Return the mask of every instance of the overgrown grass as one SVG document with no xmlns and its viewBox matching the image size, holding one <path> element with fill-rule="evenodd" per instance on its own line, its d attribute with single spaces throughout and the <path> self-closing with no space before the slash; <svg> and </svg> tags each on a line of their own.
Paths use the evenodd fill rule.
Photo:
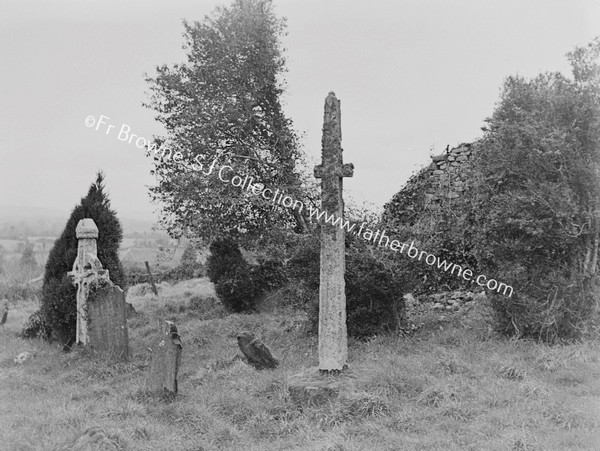
<svg viewBox="0 0 600 451">
<path fill-rule="evenodd" d="M 539 450 L 600 449 L 600 349 L 595 342 L 550 347 L 530 341 L 514 341 L 492 337 L 484 323 L 476 327 L 465 321 L 426 315 L 414 320 L 424 322 L 422 329 L 411 337 L 381 336 L 365 342 L 350 341 L 350 365 L 358 380 L 334 402 L 329 405 L 299 409 L 286 401 L 286 377 L 317 363 L 316 339 L 305 335 L 305 316 L 289 311 L 248 315 L 228 315 L 216 300 L 210 282 L 198 278 L 172 287 L 162 284 L 158 298 L 142 287 L 131 288 L 128 299 L 140 314 L 130 319 L 131 359 L 125 363 L 110 362 L 81 349 L 68 354 L 42 341 L 21 339 L 16 336 L 28 315 L 37 307 L 32 302 L 12 306 L 7 324 L 0 332 L 0 450 L 52 450 L 65 446 L 89 427 L 99 426 L 126 450 L 468 450 Z M 176 322 L 184 345 L 179 381 L 180 395 L 171 403 L 149 396 L 144 387 L 150 359 L 149 351 L 159 317 Z M 243 329 L 257 333 L 281 361 L 279 369 L 259 372 L 239 361 L 231 361 L 237 352 L 236 334 Z M 33 356 L 23 364 L 15 364 L 13 358 L 25 350 Z"/>
</svg>

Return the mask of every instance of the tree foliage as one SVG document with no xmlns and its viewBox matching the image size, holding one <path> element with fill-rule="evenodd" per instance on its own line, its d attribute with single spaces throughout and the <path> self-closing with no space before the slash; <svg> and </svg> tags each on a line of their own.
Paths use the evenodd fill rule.
<svg viewBox="0 0 600 451">
<path fill-rule="evenodd" d="M 499 102 L 486 127 L 476 165 L 480 177 L 476 193 L 475 252 L 482 269 L 491 276 L 511 283 L 516 291 L 513 297 L 494 296 L 494 300 L 502 331 L 549 339 L 577 335 L 590 315 L 598 306 L 598 250 L 600 227 L 600 88 L 599 66 L 600 40 L 596 40 L 585 48 L 578 48 L 568 55 L 573 68 L 574 80 L 569 79 L 558 73 L 545 73 L 530 80 L 516 76 L 507 78 Z"/>
<path fill-rule="evenodd" d="M 78 242 L 76 235 L 76 227 L 80 220 L 86 218 L 92 218 L 100 231 L 97 242 L 98 257 L 104 268 L 109 270 L 110 279 L 116 284 L 125 289 L 125 277 L 123 269 L 118 257 L 118 252 L 122 237 L 122 229 L 116 214 L 111 208 L 109 199 L 105 191 L 103 173 L 98 173 L 96 180 L 90 187 L 87 194 L 73 210 L 64 230 L 51 250 L 46 264 L 42 290 L 41 320 L 52 330 L 52 337 L 64 343 L 74 342 L 76 328 L 76 290 L 66 273 L 71 271 L 77 254 Z"/>
<path fill-rule="evenodd" d="M 187 63 L 159 66 L 155 78 L 147 78 L 152 93 L 147 106 L 158 112 L 157 119 L 166 127 L 167 135 L 156 139 L 148 153 L 154 157 L 154 172 L 158 183 L 151 190 L 154 199 L 161 203 L 163 210 L 163 224 L 171 234 L 211 239 L 219 235 L 251 240 L 262 236 L 275 226 L 302 229 L 305 220 L 297 212 L 275 205 L 270 201 L 219 179 L 218 170 L 225 165 L 230 166 L 223 178 L 231 179 L 235 174 L 251 177 L 254 182 L 298 199 L 302 197 L 301 180 L 296 167 L 302 157 L 291 121 L 284 114 L 281 103 L 285 65 L 280 43 L 285 27 L 284 21 L 276 17 L 270 0 L 235 0 L 230 7 L 220 7 L 201 22 L 190 23 L 184 22 Z M 215 161 L 212 171 L 209 175 L 211 164 Z"/>
</svg>

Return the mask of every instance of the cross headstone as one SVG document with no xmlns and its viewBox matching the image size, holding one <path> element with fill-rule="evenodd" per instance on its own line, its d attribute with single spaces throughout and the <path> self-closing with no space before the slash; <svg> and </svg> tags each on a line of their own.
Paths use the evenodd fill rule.
<svg viewBox="0 0 600 451">
<path fill-rule="evenodd" d="M 85 218 L 79 221 L 76 230 L 76 235 L 78 239 L 78 253 L 74 263 L 72 271 L 68 273 L 72 281 L 77 287 L 77 304 L 76 343 L 91 347 L 100 352 L 120 358 L 128 357 L 128 337 L 125 295 L 122 289 L 111 282 L 109 276 L 109 271 L 103 268 L 97 256 L 97 246 L 98 228 L 92 219 Z"/>
<path fill-rule="evenodd" d="M 319 371 L 328 373 L 342 371 L 347 365 L 347 337 L 345 283 L 344 279 L 345 267 L 345 230 L 337 225 L 322 223 L 321 228 L 319 309 Z M 321 209 L 343 221 L 344 207 L 342 193 L 342 177 L 352 177 L 354 168 L 352 164 L 343 164 L 341 141 L 341 115 L 340 102 L 332 91 L 325 100 L 322 142 L 322 164 L 315 167 L 314 176 L 321 179 L 321 190 L 322 194 Z"/>
<path fill-rule="evenodd" d="M 182 343 L 175 324 L 170 321 L 163 321 L 160 325 L 160 332 L 152 347 L 152 356 L 151 367 L 147 382 L 148 387 L 150 391 L 157 395 L 172 398 L 176 395 L 178 390 L 177 381 L 177 377 L 181 361 Z"/>
<path fill-rule="evenodd" d="M 77 311 L 76 334 L 76 343 L 85 345 L 89 344 L 87 301 L 89 294 L 89 290 L 91 282 L 96 282 L 101 278 L 107 280 L 109 279 L 108 270 L 103 270 L 97 256 L 97 240 L 99 231 L 94 221 L 89 218 L 84 218 L 78 222 L 76 229 L 76 236 L 78 240 L 78 252 L 72 270 L 69 274 L 74 284 L 77 285 Z"/>
</svg>

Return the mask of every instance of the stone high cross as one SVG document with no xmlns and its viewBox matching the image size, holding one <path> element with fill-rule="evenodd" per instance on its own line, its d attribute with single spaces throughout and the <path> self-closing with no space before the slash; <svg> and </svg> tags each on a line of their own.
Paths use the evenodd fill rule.
<svg viewBox="0 0 600 451">
<path fill-rule="evenodd" d="M 347 365 L 347 337 L 345 283 L 344 279 L 345 267 L 345 230 L 337 224 L 321 223 L 320 281 L 319 298 L 319 371 L 328 373 L 342 371 Z M 325 100 L 322 142 L 322 164 L 315 167 L 314 176 L 321 179 L 321 209 L 342 222 L 344 207 L 342 193 L 342 177 L 352 177 L 354 168 L 352 164 L 343 164 L 341 141 L 341 115 L 340 102 L 332 91 Z"/>
<path fill-rule="evenodd" d="M 78 252 L 72 270 L 69 274 L 73 283 L 77 286 L 77 309 L 76 332 L 76 342 L 85 345 L 89 344 L 88 323 L 88 313 L 87 302 L 89 293 L 90 283 L 98 281 L 100 279 L 109 280 L 108 270 L 103 269 L 101 264 L 97 256 L 97 240 L 99 231 L 94 221 L 88 217 L 80 220 L 76 228 L 76 236 L 78 240 Z"/>
</svg>

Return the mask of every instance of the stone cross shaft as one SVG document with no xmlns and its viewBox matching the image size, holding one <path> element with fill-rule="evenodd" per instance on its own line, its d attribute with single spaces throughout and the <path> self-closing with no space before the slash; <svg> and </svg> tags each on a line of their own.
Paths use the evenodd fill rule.
<svg viewBox="0 0 600 451">
<path fill-rule="evenodd" d="M 343 164 L 341 141 L 341 115 L 340 102 L 332 91 L 325 100 L 323 132 L 322 139 L 322 164 L 315 167 L 314 176 L 321 179 L 321 209 L 334 217 L 335 225 L 328 223 L 321 223 L 320 283 L 319 298 L 319 368 L 321 372 L 335 372 L 343 370 L 347 365 L 347 337 L 345 283 L 344 279 L 345 267 L 345 230 L 340 226 L 343 219 L 344 207 L 342 193 L 342 177 L 352 177 L 354 168 L 352 164 Z"/>
<path fill-rule="evenodd" d="M 96 282 L 101 279 L 109 280 L 108 270 L 103 269 L 101 264 L 97 256 L 97 247 L 98 229 L 94 221 L 89 218 L 85 218 L 79 221 L 76 230 L 76 236 L 78 240 L 78 252 L 71 272 L 68 273 L 73 284 L 77 285 L 77 310 L 76 333 L 76 342 L 85 345 L 89 343 L 87 308 L 87 301 L 89 293 L 89 287 L 91 282 Z"/>
</svg>

